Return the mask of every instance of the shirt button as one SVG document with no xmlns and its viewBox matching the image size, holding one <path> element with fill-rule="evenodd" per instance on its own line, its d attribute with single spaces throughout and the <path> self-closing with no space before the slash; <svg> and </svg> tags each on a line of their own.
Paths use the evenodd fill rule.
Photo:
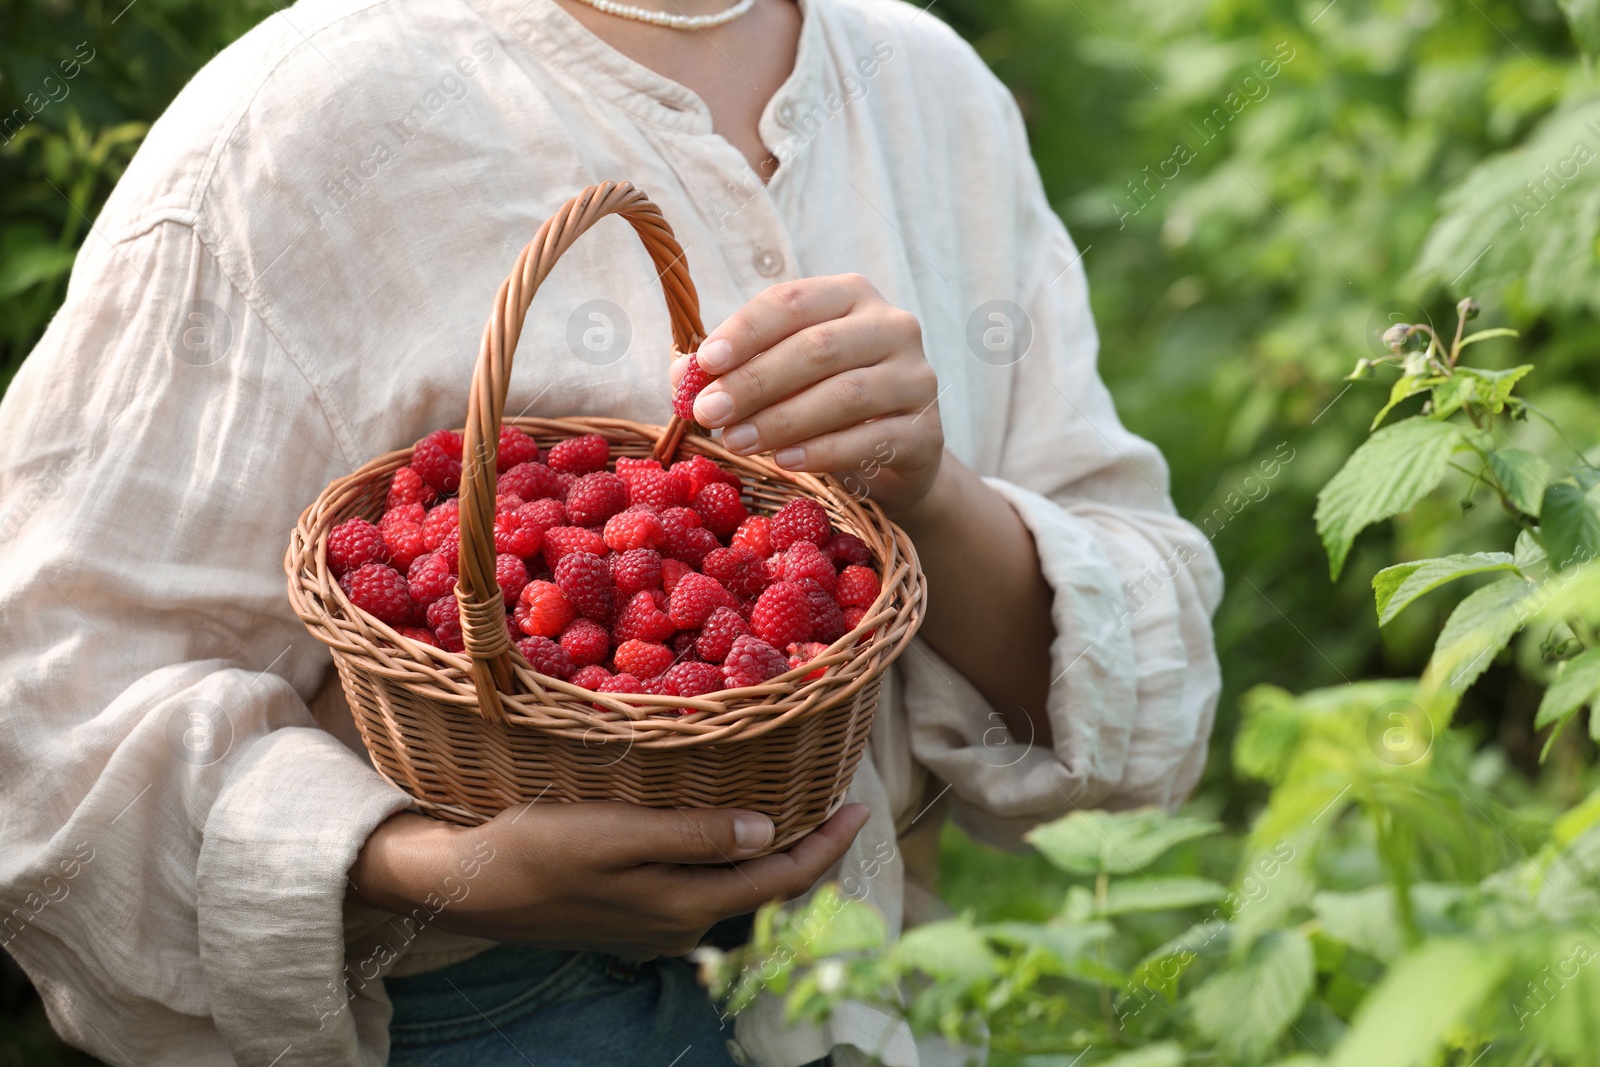
<svg viewBox="0 0 1600 1067">
<path fill-rule="evenodd" d="M 783 257 L 777 252 L 768 248 L 758 248 L 755 253 L 752 262 L 758 273 L 765 277 L 774 277 L 782 272 L 784 265 Z"/>
<path fill-rule="evenodd" d="M 748 1055 L 739 1043 L 732 1039 L 728 1039 L 725 1043 L 729 1058 L 739 1067 L 748 1067 L 749 1062 Z"/>
</svg>

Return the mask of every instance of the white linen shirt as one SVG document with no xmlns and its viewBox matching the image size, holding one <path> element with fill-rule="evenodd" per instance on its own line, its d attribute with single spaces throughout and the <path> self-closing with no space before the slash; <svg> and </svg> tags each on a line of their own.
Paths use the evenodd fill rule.
<svg viewBox="0 0 1600 1067">
<path fill-rule="evenodd" d="M 984 839 L 1012 847 L 1029 826 L 1080 807 L 1180 803 L 1200 774 L 1220 680 L 1209 627 L 1221 580 L 1207 540 L 1174 513 L 1159 453 L 1123 429 L 1096 370 L 1096 342 L 1079 254 L 1045 199 L 1014 101 L 969 48 L 933 15 L 891 0 L 806 0 L 796 68 L 763 111 L 758 131 L 782 164 L 764 187 L 695 94 L 620 55 L 549 0 L 300 0 L 215 57 L 156 123 L 84 243 L 63 306 L 0 404 L 0 936 L 38 986 L 57 1030 L 113 1064 L 373 1065 L 387 1059 L 389 1007 L 378 974 L 426 971 L 486 946 L 343 904 L 348 867 L 373 827 L 408 803 L 360 754 L 326 651 L 290 613 L 281 561 L 297 515 L 330 480 L 437 427 L 461 425 L 478 341 L 496 289 L 520 247 L 560 203 L 597 180 L 628 179 L 649 193 L 678 233 L 711 327 L 774 281 L 855 270 L 920 319 L 949 448 L 1014 506 L 1032 532 L 1053 597 L 1052 748 L 1013 742 L 979 692 L 919 639 L 892 669 L 853 792 L 873 816 L 835 874 L 884 912 L 893 931 L 932 912 L 905 834 L 949 814 Z M 659 424 L 669 418 L 667 317 L 648 258 L 628 226 L 608 219 L 577 242 L 538 294 L 516 358 L 507 411 L 550 416 L 599 413 Z M 785 1030 L 773 999 L 737 1019 L 737 1051 L 748 1063 L 790 1067 L 833 1051 L 837 1062 L 918 1063 L 908 1032 L 865 1006 L 846 1007 L 825 1029 Z"/>
</svg>

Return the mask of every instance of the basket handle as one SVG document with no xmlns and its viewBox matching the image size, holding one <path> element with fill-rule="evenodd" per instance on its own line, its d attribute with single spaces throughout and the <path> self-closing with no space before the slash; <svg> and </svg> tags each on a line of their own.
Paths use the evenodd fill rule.
<svg viewBox="0 0 1600 1067">
<path fill-rule="evenodd" d="M 494 520 L 497 490 L 496 453 L 514 354 L 532 298 L 564 252 L 587 230 L 606 215 L 619 214 L 632 226 L 655 264 L 670 316 L 675 350 L 693 353 L 704 337 L 698 298 L 681 248 L 659 208 L 630 183 L 607 181 L 588 188 L 568 201 L 544 223 L 521 252 L 500 288 L 483 334 L 468 401 L 460 492 L 460 550 L 456 596 L 460 607 L 463 642 L 468 655 L 480 712 L 491 722 L 507 721 L 499 694 L 513 692 L 512 647 L 504 620 L 505 605 L 495 577 Z M 690 426 L 674 414 L 657 445 L 655 455 L 665 464 Z"/>
</svg>

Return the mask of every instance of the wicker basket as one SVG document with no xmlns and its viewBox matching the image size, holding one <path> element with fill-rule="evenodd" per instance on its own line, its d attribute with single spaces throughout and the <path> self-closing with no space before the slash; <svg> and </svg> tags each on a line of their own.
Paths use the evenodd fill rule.
<svg viewBox="0 0 1600 1067">
<path fill-rule="evenodd" d="M 739 472 L 750 511 L 770 513 L 796 495 L 822 503 L 836 528 L 862 537 L 874 554 L 883 590 L 860 624 L 815 660 L 761 685 L 697 698 L 595 693 L 535 672 L 509 641 L 502 597 L 494 578 L 495 453 L 514 351 L 532 298 L 563 252 L 596 221 L 616 212 L 631 224 L 654 260 L 670 312 L 676 351 L 692 352 L 703 337 L 697 297 L 680 248 L 658 208 L 630 184 L 606 182 L 573 198 L 539 229 L 501 285 L 485 329 L 469 395 L 460 501 L 461 542 L 457 591 L 466 653 L 450 653 L 407 638 L 350 604 L 324 559 L 328 533 L 355 515 L 377 520 L 393 472 L 410 462 L 411 449 L 390 452 L 331 484 L 301 516 L 285 560 L 291 605 L 310 631 L 330 648 L 357 727 L 378 772 L 436 817 L 472 825 L 518 803 L 616 800 L 656 807 L 738 807 L 767 813 L 777 825 L 772 850 L 782 849 L 820 824 L 841 802 L 866 744 L 883 673 L 915 634 L 925 609 L 926 589 L 911 542 L 872 503 L 855 499 L 835 478 L 786 472 L 764 457 L 736 457 L 675 416 L 666 428 L 610 418 L 510 419 L 547 449 L 558 440 L 594 432 L 611 441 L 613 457 L 701 454 Z M 826 673 L 808 682 L 802 679 L 820 666 Z"/>
</svg>

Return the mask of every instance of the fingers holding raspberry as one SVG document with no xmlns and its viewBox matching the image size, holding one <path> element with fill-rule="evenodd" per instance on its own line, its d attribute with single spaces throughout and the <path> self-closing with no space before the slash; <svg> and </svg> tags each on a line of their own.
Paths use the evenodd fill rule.
<svg viewBox="0 0 1600 1067">
<path fill-rule="evenodd" d="M 678 361 L 672 370 L 674 384 L 682 384 L 675 406 L 708 428 L 721 428 L 723 445 L 737 454 L 772 452 L 777 463 L 789 470 L 849 474 L 853 484 L 891 510 L 913 506 L 926 495 L 939 468 L 944 441 L 937 409 L 938 381 L 922 350 L 920 327 L 914 316 L 890 304 L 859 274 L 784 282 L 763 292 L 714 330 L 695 355 Z"/>
</svg>

